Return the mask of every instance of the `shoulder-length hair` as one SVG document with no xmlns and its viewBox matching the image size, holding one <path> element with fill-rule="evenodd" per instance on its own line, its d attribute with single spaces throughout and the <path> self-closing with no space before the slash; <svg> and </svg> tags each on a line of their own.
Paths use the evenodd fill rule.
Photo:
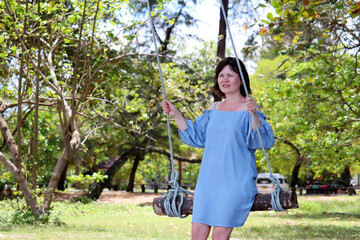
<svg viewBox="0 0 360 240">
<path fill-rule="evenodd" d="M 217 64 L 215 71 L 214 82 L 215 82 L 214 86 L 210 89 L 213 94 L 215 101 L 218 101 L 223 99 L 227 97 L 226 96 L 220 89 L 218 82 L 218 76 L 225 66 L 229 65 L 232 70 L 239 75 L 241 82 L 245 81 L 249 95 L 250 94 L 252 93 L 250 86 L 250 82 L 249 78 L 248 73 L 244 64 L 241 60 L 239 60 L 243 75 L 244 79 L 241 79 L 241 75 L 237 65 L 236 59 L 233 57 L 227 57 L 223 59 Z M 239 90 L 242 96 L 246 97 L 246 93 L 244 88 L 244 84 L 241 84 Z"/>
</svg>

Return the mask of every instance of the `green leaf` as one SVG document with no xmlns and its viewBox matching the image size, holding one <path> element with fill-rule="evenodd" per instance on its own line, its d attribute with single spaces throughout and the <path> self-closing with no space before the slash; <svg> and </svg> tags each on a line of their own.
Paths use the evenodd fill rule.
<svg viewBox="0 0 360 240">
<path fill-rule="evenodd" d="M 77 23 L 77 16 L 75 15 L 73 15 L 68 18 L 71 24 L 72 23 Z"/>
<path fill-rule="evenodd" d="M 267 15 L 267 17 L 271 22 L 273 19 L 273 15 L 270 11 Z"/>
<path fill-rule="evenodd" d="M 261 8 L 265 8 L 269 7 L 263 4 L 259 4 L 255 9 L 255 10 L 261 7 Z"/>
<path fill-rule="evenodd" d="M 278 15 L 282 15 L 283 11 L 281 7 L 280 8 L 276 8 L 276 12 Z"/>
<path fill-rule="evenodd" d="M 281 6 L 278 1 L 273 1 L 272 4 L 273 7 L 277 9 L 280 8 L 281 8 Z"/>
</svg>

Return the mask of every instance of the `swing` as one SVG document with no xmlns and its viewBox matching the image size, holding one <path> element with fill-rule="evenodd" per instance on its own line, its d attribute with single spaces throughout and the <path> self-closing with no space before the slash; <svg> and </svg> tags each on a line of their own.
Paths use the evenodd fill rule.
<svg viewBox="0 0 360 240">
<path fill-rule="evenodd" d="M 171 188 L 165 197 L 159 197 L 154 199 L 153 204 L 153 208 L 156 215 L 166 215 L 170 217 L 175 217 L 184 218 L 192 214 L 193 208 L 193 197 L 188 197 L 189 194 L 193 196 L 193 193 L 180 187 L 177 181 L 178 179 L 178 174 L 174 168 L 174 163 L 170 127 L 169 114 L 166 114 L 167 118 L 167 124 L 170 150 L 170 154 L 172 170 L 170 184 Z M 256 121 L 254 121 L 255 123 L 257 134 L 266 159 L 270 174 L 270 178 L 274 186 L 273 192 L 268 194 L 256 194 L 254 202 L 251 211 L 266 211 L 270 210 L 281 211 L 285 211 L 288 209 L 294 209 L 299 207 L 298 205 L 296 192 L 293 191 L 289 192 L 283 190 L 280 186 L 279 179 L 273 175 L 269 162 Z M 161 68 L 160 60 L 157 47 L 154 27 L 151 16 L 151 10 L 149 0 L 147 0 L 149 22 L 152 32 L 156 53 L 164 100 L 166 101 L 166 93 Z M 235 55 L 235 57 L 240 74 L 241 79 L 245 79 L 244 78 L 230 30 L 227 20 L 222 0 L 220 2 L 222 11 Z M 243 81 L 246 96 L 249 96 L 245 81 Z M 251 115 L 254 120 L 254 114 L 252 111 Z"/>
</svg>

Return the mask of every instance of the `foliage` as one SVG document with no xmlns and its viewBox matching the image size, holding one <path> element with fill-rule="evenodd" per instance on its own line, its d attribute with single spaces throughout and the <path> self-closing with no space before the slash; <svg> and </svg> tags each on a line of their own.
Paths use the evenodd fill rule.
<svg viewBox="0 0 360 240">
<path fill-rule="evenodd" d="M 73 198 L 70 202 L 73 203 L 79 202 L 83 204 L 89 204 L 93 202 L 94 200 L 85 195 L 81 196 L 77 196 Z"/>
<path fill-rule="evenodd" d="M 132 43 L 133 37 L 123 39 L 123 33 L 132 28 L 136 28 L 139 23 L 130 24 L 117 16 L 119 10 L 124 6 L 128 6 L 128 2 L 120 1 L 60 1 L 47 3 L 37 2 L 18 2 L 10 0 L 0 2 L 0 10 L 2 17 L 0 24 L 0 45 L 1 49 L 0 64 L 1 104 L 5 106 L 4 113 L 1 118 L 6 117 L 2 123 L 2 129 L 16 129 L 3 137 L 9 146 L 2 160 L 19 182 L 29 205 L 36 216 L 49 210 L 53 192 L 56 188 L 60 177 L 67 164 L 73 161 L 80 147 L 81 141 L 93 132 L 93 128 L 88 126 L 80 133 L 80 128 L 96 114 L 84 111 L 91 106 L 90 100 L 100 102 L 104 100 L 96 94 L 102 91 L 98 89 L 103 81 L 104 71 L 111 62 L 117 62 L 130 51 L 123 46 Z M 43 182 L 47 186 L 44 205 L 40 206 L 34 197 L 27 181 L 26 173 L 30 176 L 38 173 Z M 41 128 L 39 136 L 35 139 L 32 132 L 34 128 L 32 121 L 40 120 Z M 123 29 L 121 34 L 114 34 L 114 29 L 103 28 L 104 25 L 118 26 Z M 110 50 L 112 45 L 120 47 L 119 51 Z M 39 110 L 37 115 L 30 115 L 34 109 Z M 39 107 L 34 103 L 36 98 L 40 99 Z M 40 160 L 34 161 L 33 155 L 39 156 Z M 15 168 L 11 166 L 11 162 L 15 162 Z M 20 148 L 19 155 L 16 148 Z M 39 143 L 38 147 L 33 147 Z"/>
<path fill-rule="evenodd" d="M 310 152 L 311 162 L 311 170 L 315 177 L 330 174 L 338 174 L 342 172 L 345 166 L 358 164 L 359 152 L 358 144 L 359 134 L 359 110 L 358 105 L 359 89 L 355 86 L 359 85 L 359 79 L 351 70 L 355 68 L 356 62 L 352 55 L 333 56 L 324 54 L 315 58 L 311 61 L 305 62 L 288 69 L 286 80 L 277 79 L 273 84 L 269 84 L 267 88 L 260 96 L 261 103 L 269 114 L 276 136 L 289 140 L 306 156 Z M 287 151 L 281 150 L 281 146 L 277 145 L 273 151 L 277 152 L 279 159 L 288 159 L 289 155 Z M 276 155 L 271 155 L 276 158 Z"/>
<path fill-rule="evenodd" d="M 276 11 L 276 15 L 269 13 L 263 22 L 268 25 L 267 33 L 271 34 L 272 38 L 279 43 L 278 51 L 284 54 L 294 56 L 299 55 L 305 58 L 312 56 L 318 55 L 324 52 L 331 52 L 335 50 L 342 51 L 348 51 L 352 49 L 356 50 L 359 46 L 359 40 L 356 35 L 356 31 L 359 27 L 360 5 L 355 1 L 342 0 L 338 1 L 270 1 Z"/>
<path fill-rule="evenodd" d="M 40 225 L 48 224 L 50 223 L 50 219 L 49 214 L 44 214 L 39 216 L 35 216 L 30 210 L 28 210 L 25 212 L 20 210 L 16 210 L 12 217 L 11 222 L 11 224 L 17 225 L 24 224 L 29 224 L 37 226 Z M 55 218 L 53 223 L 58 226 L 62 224 L 59 219 L 58 217 L 52 216 L 52 218 L 56 217 Z"/>
<path fill-rule="evenodd" d="M 3 172 L 0 176 L 0 191 L 2 194 L 3 190 L 9 190 L 5 188 L 9 188 L 15 185 L 16 182 L 13 176 L 10 172 Z"/>
<path fill-rule="evenodd" d="M 169 160 L 168 158 L 158 154 L 150 154 L 146 156 L 145 160 L 142 161 L 140 167 L 139 165 L 139 170 L 136 177 L 138 183 L 142 183 L 142 184 L 155 182 L 156 183 L 164 183 L 166 178 L 168 178 L 171 167 L 170 166 Z"/>
<path fill-rule="evenodd" d="M 67 176 L 67 180 L 68 180 L 70 185 L 76 184 L 79 183 L 81 187 L 87 195 L 88 194 L 93 190 L 93 183 L 102 182 L 109 176 L 105 175 L 101 175 L 103 174 L 99 171 L 100 172 L 96 172 L 91 175 L 85 175 L 81 173 L 78 175 L 73 175 Z"/>
<path fill-rule="evenodd" d="M 310 157 L 310 168 L 312 177 L 338 175 L 348 166 L 358 167 L 359 150 L 357 142 L 359 137 L 359 111 L 358 104 L 359 88 L 359 74 L 357 70 L 360 41 L 355 33 L 359 26 L 359 4 L 353 1 L 268 1 L 275 8 L 276 14 L 268 13 L 267 19 L 263 20 L 264 30 L 261 34 L 267 41 L 269 52 L 274 48 L 276 58 L 272 57 L 259 62 L 259 67 L 267 61 L 275 67 L 258 69 L 256 79 L 260 75 L 268 85 L 265 90 L 258 95 L 259 103 L 269 112 L 268 116 L 273 124 L 274 131 L 277 137 L 277 144 L 270 152 L 272 158 L 282 170 L 290 174 L 291 170 L 285 162 L 302 163 L 306 157 Z M 264 167 L 264 162 L 261 158 L 260 167 Z M 303 178 L 305 174 L 304 168 L 300 174 Z M 282 58 L 282 62 L 275 60 Z"/>
<path fill-rule="evenodd" d="M 0 220 L 0 228 L 5 229 L 11 227 L 15 225 L 23 225 L 42 226 L 47 225 L 45 226 L 53 225 L 58 226 L 62 226 L 64 223 L 60 221 L 59 214 L 50 214 L 50 212 L 43 214 L 39 216 L 35 216 L 31 210 L 25 205 L 25 201 L 22 199 L 17 199 L 11 200 L 7 199 L 9 200 L 2 201 L 1 207 L 6 206 L 6 209 L 2 209 Z"/>
<path fill-rule="evenodd" d="M 183 170 L 182 177 L 182 185 L 186 187 L 187 185 L 193 187 L 195 187 L 196 182 L 197 182 L 200 166 L 200 164 L 196 164 L 192 163 L 190 164 L 186 164 L 186 166 Z"/>
</svg>

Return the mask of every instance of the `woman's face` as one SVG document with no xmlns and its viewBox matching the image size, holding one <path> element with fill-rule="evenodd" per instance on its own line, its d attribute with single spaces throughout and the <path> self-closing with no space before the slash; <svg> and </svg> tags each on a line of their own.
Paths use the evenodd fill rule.
<svg viewBox="0 0 360 240">
<path fill-rule="evenodd" d="M 242 83 L 238 74 L 232 70 L 232 68 L 228 65 L 226 65 L 220 72 L 217 79 L 219 86 L 220 90 L 225 94 L 232 94 L 237 92 L 240 94 L 239 90 Z"/>
</svg>

